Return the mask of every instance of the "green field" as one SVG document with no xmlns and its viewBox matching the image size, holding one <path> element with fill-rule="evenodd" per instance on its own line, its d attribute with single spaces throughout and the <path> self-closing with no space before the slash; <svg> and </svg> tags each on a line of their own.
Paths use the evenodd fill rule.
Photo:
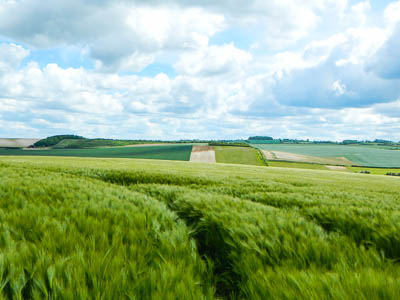
<svg viewBox="0 0 400 300">
<path fill-rule="evenodd" d="M 330 145 L 308 144 L 259 144 L 257 145 L 251 145 L 260 149 L 274 151 L 278 151 L 321 157 L 345 157 L 356 165 L 364 166 L 377 167 L 400 168 L 400 150 L 388 150 L 377 147 L 363 146 Z"/>
<path fill-rule="evenodd" d="M 400 292 L 400 178 L 326 171 L 249 166 L 208 164 L 151 160 L 39 157 L 11 157 L 0 157 L 0 216 L 1 220 L 0 243 L 0 298 L 7 299 L 281 299 L 397 299 Z"/>
<path fill-rule="evenodd" d="M 176 160 L 189 161 L 192 147 L 192 145 L 166 145 L 164 146 L 147 146 L 103 148 L 79 149 L 60 149 L 38 150 L 7 149 L 0 148 L 0 155 L 31 156 L 61 156 L 84 157 L 122 158 L 134 158 L 151 159 Z"/>
<path fill-rule="evenodd" d="M 372 174 L 379 175 L 386 175 L 386 173 L 400 173 L 400 168 L 394 169 L 378 168 L 374 168 L 356 167 L 348 167 L 348 169 L 354 172 L 359 173 L 362 171 L 368 171 Z"/>
<path fill-rule="evenodd" d="M 216 162 L 219 163 L 242 164 L 261 166 L 265 165 L 262 160 L 258 153 L 254 148 L 246 147 L 222 146 L 214 146 L 215 153 L 216 157 Z"/>
<path fill-rule="evenodd" d="M 65 139 L 60 141 L 60 142 L 53 146 L 53 148 L 58 149 L 80 149 L 84 148 L 105 147 L 114 147 L 132 145 L 146 144 L 157 143 L 155 142 L 139 141 L 121 140 L 99 139 Z"/>
<path fill-rule="evenodd" d="M 308 163 L 301 163 L 291 162 L 273 161 L 268 161 L 268 165 L 272 167 L 294 168 L 306 169 L 323 170 L 327 170 L 327 169 L 324 165 Z"/>
</svg>

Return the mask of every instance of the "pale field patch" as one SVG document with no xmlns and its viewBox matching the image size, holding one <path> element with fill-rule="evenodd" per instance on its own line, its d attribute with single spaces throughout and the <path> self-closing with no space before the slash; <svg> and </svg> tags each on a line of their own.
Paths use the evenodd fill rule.
<svg viewBox="0 0 400 300">
<path fill-rule="evenodd" d="M 201 162 L 212 163 L 216 163 L 215 152 L 212 146 L 193 146 L 190 158 L 190 162 Z"/>
<path fill-rule="evenodd" d="M 342 166 L 341 166 L 325 165 L 325 167 L 331 170 L 338 171 L 343 171 L 347 172 L 349 171 L 346 167 Z"/>
<path fill-rule="evenodd" d="M 344 166 L 353 164 L 351 161 L 344 157 L 321 157 L 305 155 L 279 151 L 271 151 L 263 150 L 263 154 L 264 153 L 268 160 L 290 161 L 297 162 L 302 162 L 315 163 L 331 165 L 337 165 Z"/>
</svg>

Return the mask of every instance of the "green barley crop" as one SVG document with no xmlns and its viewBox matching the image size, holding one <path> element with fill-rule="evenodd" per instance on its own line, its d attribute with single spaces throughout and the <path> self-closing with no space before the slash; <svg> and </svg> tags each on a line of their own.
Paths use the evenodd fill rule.
<svg viewBox="0 0 400 300">
<path fill-rule="evenodd" d="M 41 158 L 9 157 L 0 159 L 0 213 L 1 223 L 0 252 L 0 286 L 3 298 L 113 299 L 117 298 L 154 299 L 397 299 L 400 292 L 400 193 L 399 178 L 315 170 L 305 170 L 228 165 L 194 164 L 178 162 L 108 159 Z"/>
</svg>

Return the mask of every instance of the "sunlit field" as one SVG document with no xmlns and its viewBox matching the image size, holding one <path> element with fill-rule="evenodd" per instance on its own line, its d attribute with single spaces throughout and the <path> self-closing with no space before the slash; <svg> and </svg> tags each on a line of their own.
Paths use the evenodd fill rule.
<svg viewBox="0 0 400 300">
<path fill-rule="evenodd" d="M 400 252 L 400 178 L 327 171 L 219 164 L 208 164 L 151 160 L 42 157 L 20 157 L 0 157 L 0 212 L 1 222 L 0 245 L 1 253 L 0 262 L 1 298 L 8 299 L 213 299 L 397 299 L 400 292 L 400 267 L 398 263 Z"/>
</svg>

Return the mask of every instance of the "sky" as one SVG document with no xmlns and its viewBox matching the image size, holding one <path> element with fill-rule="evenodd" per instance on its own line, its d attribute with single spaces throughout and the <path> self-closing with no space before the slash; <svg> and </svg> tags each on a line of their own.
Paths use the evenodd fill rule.
<svg viewBox="0 0 400 300">
<path fill-rule="evenodd" d="M 367 1 L 341 0 L 222 0 L 216 1 L 168 0 L 0 0 L 0 137 L 39 138 L 57 134 L 76 134 L 88 137 L 139 139 L 233 139 L 265 134 L 277 138 L 308 138 L 317 140 L 370 139 L 386 139 L 400 141 L 400 1 L 373 0 Z"/>
</svg>

